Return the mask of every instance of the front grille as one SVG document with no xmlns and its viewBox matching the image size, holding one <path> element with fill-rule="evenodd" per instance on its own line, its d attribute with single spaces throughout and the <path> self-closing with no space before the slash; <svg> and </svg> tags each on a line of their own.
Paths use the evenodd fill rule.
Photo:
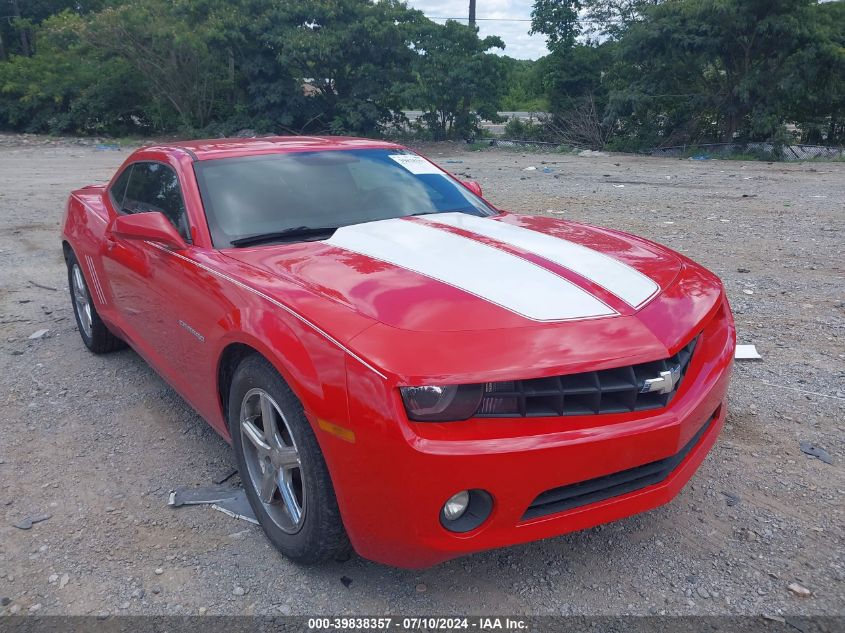
<svg viewBox="0 0 845 633">
<path fill-rule="evenodd" d="M 544 378 L 490 383 L 485 384 L 484 395 L 475 416 L 479 417 L 525 417 L 570 416 L 631 412 L 655 409 L 666 406 L 677 390 L 687 369 L 698 339 L 695 338 L 672 357 L 657 361 L 604 370 Z M 647 381 L 659 378 L 662 372 L 673 373 L 673 388 L 669 392 L 647 391 Z"/>
<path fill-rule="evenodd" d="M 601 477 L 552 489 L 541 493 L 531 504 L 522 517 L 523 521 L 560 512 L 618 496 L 662 482 L 672 473 L 702 438 L 718 414 L 718 408 L 690 441 L 677 454 L 664 459 Z"/>
</svg>

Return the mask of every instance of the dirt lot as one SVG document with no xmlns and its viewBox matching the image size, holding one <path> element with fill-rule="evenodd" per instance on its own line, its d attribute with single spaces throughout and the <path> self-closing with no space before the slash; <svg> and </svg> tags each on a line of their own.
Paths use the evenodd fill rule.
<svg viewBox="0 0 845 633">
<path fill-rule="evenodd" d="M 452 561 L 422 572 L 389 569 L 358 558 L 317 568 L 299 568 L 275 554 L 257 528 L 204 507 L 169 509 L 166 496 L 174 486 L 207 484 L 233 463 L 227 445 L 131 350 L 97 358 L 85 350 L 75 329 L 59 242 L 59 219 L 68 191 L 80 185 L 105 181 L 128 154 L 70 141 L 0 136 L 0 404 L 0 614 L 240 613 L 285 614 L 345 613 L 688 614 L 842 614 L 845 609 L 845 289 L 845 163 L 777 164 L 489 151 L 471 152 L 458 145 L 431 146 L 425 149 L 448 169 L 478 179 L 491 201 L 513 211 L 551 214 L 634 232 L 667 244 L 713 269 L 724 279 L 737 319 L 740 343 L 755 343 L 765 360 L 736 366 L 727 429 L 695 478 L 671 504 L 647 514 L 572 535 Z M 822 447 L 833 457 L 830 465 L 801 453 L 800 440 Z M 21 518 L 47 513 L 51 517 L 27 530 L 12 528 Z M 801 598 L 787 587 L 796 582 L 813 593 Z M 42 328 L 50 331 L 40 339 L 27 338 Z"/>
</svg>

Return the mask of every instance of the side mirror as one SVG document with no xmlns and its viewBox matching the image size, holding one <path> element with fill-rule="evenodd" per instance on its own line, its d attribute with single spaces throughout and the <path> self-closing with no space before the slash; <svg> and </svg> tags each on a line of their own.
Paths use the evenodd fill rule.
<svg viewBox="0 0 845 633">
<path fill-rule="evenodd" d="M 464 186 L 477 196 L 483 197 L 482 189 L 479 183 L 475 181 L 471 180 L 462 181 L 463 186 Z"/>
<path fill-rule="evenodd" d="M 167 218 L 160 212 L 144 212 L 135 214 L 117 216 L 111 225 L 111 231 L 115 236 L 129 240 L 144 240 L 154 242 L 175 250 L 183 250 L 187 248 L 187 244 Z"/>
</svg>

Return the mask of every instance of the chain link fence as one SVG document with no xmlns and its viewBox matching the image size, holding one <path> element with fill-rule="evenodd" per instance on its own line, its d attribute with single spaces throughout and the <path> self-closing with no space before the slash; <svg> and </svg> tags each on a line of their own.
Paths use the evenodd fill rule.
<svg viewBox="0 0 845 633">
<path fill-rule="evenodd" d="M 530 140 L 508 139 L 489 139 L 490 147 L 534 147 L 552 149 L 560 147 L 560 143 L 547 142 Z"/>
<path fill-rule="evenodd" d="M 836 159 L 845 159 L 845 148 L 814 145 L 777 145 L 773 143 L 761 142 L 752 143 L 725 143 L 717 144 L 685 145 L 652 149 L 648 152 L 651 156 L 678 157 L 688 156 L 701 159 L 748 155 L 774 160 L 795 161 L 817 159 L 829 160 Z"/>
<path fill-rule="evenodd" d="M 804 144 L 788 145 L 778 145 L 766 142 L 755 142 L 751 143 L 729 143 L 673 146 L 647 150 L 645 154 L 657 157 L 688 157 L 692 159 L 706 160 L 711 158 L 750 157 L 757 159 L 781 161 L 824 160 L 845 160 L 845 148 Z M 467 139 L 467 143 L 489 143 L 489 147 L 518 148 L 533 148 L 553 150 L 563 146 L 559 143 L 516 139 L 494 138 L 496 139 Z M 572 146 L 575 150 L 580 148 Z"/>
</svg>

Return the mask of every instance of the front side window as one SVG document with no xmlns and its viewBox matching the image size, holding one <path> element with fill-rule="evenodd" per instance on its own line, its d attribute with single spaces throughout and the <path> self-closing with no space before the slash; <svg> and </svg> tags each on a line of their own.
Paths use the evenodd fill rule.
<svg viewBox="0 0 845 633">
<path fill-rule="evenodd" d="M 120 175 L 115 181 L 109 191 L 113 203 L 116 209 L 120 211 L 122 207 L 128 182 L 131 176 L 133 165 L 130 164 Z"/>
<path fill-rule="evenodd" d="M 154 211 L 163 213 L 185 239 L 189 240 L 190 234 L 185 207 L 176 173 L 172 168 L 161 163 L 149 162 L 139 162 L 132 165 L 119 210 L 123 213 L 140 213 Z M 115 193 L 123 175 L 115 184 Z"/>
<path fill-rule="evenodd" d="M 215 247 L 221 248 L 243 244 L 253 237 L 303 229 L 330 229 L 372 221 L 405 216 L 450 212 L 459 212 L 482 216 L 496 214 L 494 210 L 448 175 L 421 157 L 405 150 L 387 149 L 314 151 L 201 161 L 193 163 Z"/>
</svg>

